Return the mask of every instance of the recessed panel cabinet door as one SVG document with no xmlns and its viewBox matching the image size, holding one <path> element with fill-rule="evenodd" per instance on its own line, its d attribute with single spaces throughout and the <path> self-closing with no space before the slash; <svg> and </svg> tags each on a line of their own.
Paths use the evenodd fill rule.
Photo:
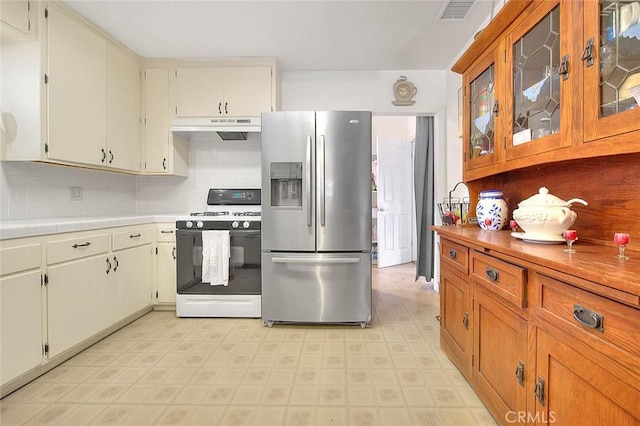
<svg viewBox="0 0 640 426">
<path fill-rule="evenodd" d="M 48 102 L 47 111 L 49 159 L 98 165 L 106 165 L 107 153 L 105 149 L 106 119 L 106 40 L 85 25 L 53 6 L 49 6 L 47 24 L 48 49 L 47 54 L 47 90 Z"/>
<path fill-rule="evenodd" d="M 140 97 L 140 68 L 134 60 L 109 44 L 107 48 L 107 136 L 107 166 L 116 168 L 136 171 L 140 171 Z"/>
</svg>

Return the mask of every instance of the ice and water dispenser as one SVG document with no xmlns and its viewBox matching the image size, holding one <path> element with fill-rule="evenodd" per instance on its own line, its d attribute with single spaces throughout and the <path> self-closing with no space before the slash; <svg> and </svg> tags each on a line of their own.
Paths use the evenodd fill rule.
<svg viewBox="0 0 640 426">
<path fill-rule="evenodd" d="M 271 207 L 302 207 L 302 183 L 303 175 L 301 162 L 272 162 L 270 165 L 271 191 Z"/>
</svg>

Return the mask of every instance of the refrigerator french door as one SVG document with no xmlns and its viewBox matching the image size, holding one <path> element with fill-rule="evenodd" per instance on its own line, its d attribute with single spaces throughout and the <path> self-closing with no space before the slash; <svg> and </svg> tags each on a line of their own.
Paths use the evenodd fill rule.
<svg viewBox="0 0 640 426">
<path fill-rule="evenodd" d="M 263 113 L 261 138 L 262 152 L 262 315 L 264 323 L 270 326 L 275 322 L 360 323 L 363 327 L 370 324 L 371 314 L 371 113 L 342 111 L 294 112 Z"/>
</svg>

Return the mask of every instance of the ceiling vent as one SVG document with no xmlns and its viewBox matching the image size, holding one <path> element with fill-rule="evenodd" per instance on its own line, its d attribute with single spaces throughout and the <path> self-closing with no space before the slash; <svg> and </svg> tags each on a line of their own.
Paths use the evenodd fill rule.
<svg viewBox="0 0 640 426">
<path fill-rule="evenodd" d="M 448 0 L 444 5 L 438 16 L 437 21 L 448 20 L 460 20 L 464 19 L 466 15 L 475 2 L 475 0 Z"/>
</svg>

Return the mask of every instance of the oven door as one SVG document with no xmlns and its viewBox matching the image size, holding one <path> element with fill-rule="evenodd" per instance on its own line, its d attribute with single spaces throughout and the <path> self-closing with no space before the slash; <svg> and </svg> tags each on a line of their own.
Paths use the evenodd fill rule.
<svg viewBox="0 0 640 426">
<path fill-rule="evenodd" d="M 230 241 L 229 284 L 225 286 L 219 285 L 212 285 L 202 282 L 203 247 L 201 230 L 178 229 L 176 233 L 177 281 L 177 294 L 244 295 L 261 295 L 261 230 L 230 230 Z"/>
</svg>

